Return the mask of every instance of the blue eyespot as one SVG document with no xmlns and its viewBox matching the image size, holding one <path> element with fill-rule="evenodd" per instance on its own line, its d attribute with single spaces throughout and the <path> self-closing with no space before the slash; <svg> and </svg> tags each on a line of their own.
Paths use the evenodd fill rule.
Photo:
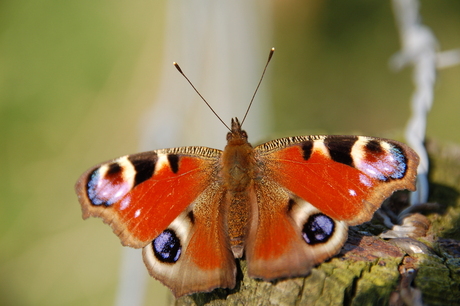
<svg viewBox="0 0 460 306">
<path fill-rule="evenodd" d="M 177 236 L 174 231 L 170 229 L 167 229 L 161 233 L 158 237 L 153 240 L 152 245 L 155 256 L 158 260 L 164 263 L 173 263 L 177 262 L 180 257 L 182 248 L 180 243 L 180 239 Z"/>
<path fill-rule="evenodd" d="M 323 214 L 319 213 L 313 215 L 309 217 L 307 221 L 304 225 L 302 232 L 302 235 L 304 239 L 308 244 L 313 245 L 320 243 L 324 243 L 328 241 L 332 236 L 334 232 L 335 228 L 335 224 L 333 220 L 329 217 Z"/>
</svg>

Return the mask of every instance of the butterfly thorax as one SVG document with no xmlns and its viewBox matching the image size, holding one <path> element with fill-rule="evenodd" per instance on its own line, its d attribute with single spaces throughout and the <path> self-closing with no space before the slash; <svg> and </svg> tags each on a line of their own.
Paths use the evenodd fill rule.
<svg viewBox="0 0 460 306">
<path fill-rule="evenodd" d="M 227 191 L 226 198 L 226 202 L 228 215 L 226 216 L 228 231 L 233 252 L 236 257 L 241 257 L 243 249 L 244 241 L 247 231 L 247 227 L 249 223 L 250 209 L 250 200 L 253 195 L 253 188 L 255 168 L 256 164 L 254 154 L 254 149 L 248 141 L 246 132 L 241 129 L 241 125 L 236 118 L 232 120 L 232 131 L 227 134 L 227 139 L 228 143 L 223 152 L 221 161 L 222 165 L 222 179 Z"/>
<path fill-rule="evenodd" d="M 236 118 L 232 122 L 232 131 L 227 134 L 227 144 L 222 155 L 223 173 L 224 182 L 228 190 L 232 192 L 245 192 L 252 179 L 253 168 L 255 164 L 254 151 L 247 139 L 247 133 L 243 130 L 241 128 L 240 124 Z"/>
</svg>

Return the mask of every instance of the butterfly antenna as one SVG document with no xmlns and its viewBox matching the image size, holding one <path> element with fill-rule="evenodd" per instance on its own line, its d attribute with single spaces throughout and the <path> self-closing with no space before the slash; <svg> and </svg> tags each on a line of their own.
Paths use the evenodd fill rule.
<svg viewBox="0 0 460 306">
<path fill-rule="evenodd" d="M 228 126 L 214 110 L 206 100 L 195 87 L 191 81 L 189 79 L 183 72 L 180 67 L 176 62 L 173 62 L 173 64 L 176 68 L 188 82 L 191 86 L 196 92 L 200 97 L 206 104 L 215 115 L 223 124 L 231 133 L 231 129 Z"/>
<path fill-rule="evenodd" d="M 242 126 L 245 120 L 252 105 L 253 101 L 260 86 L 264 76 L 269 63 L 274 53 L 275 49 L 276 48 L 271 48 L 267 61 L 260 79 L 258 84 L 253 95 L 249 105 L 241 123 L 241 127 Z"/>
</svg>

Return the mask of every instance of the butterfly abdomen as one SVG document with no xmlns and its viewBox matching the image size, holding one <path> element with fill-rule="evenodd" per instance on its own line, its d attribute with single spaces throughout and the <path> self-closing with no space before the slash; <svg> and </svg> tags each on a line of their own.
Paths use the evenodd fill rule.
<svg viewBox="0 0 460 306">
<path fill-rule="evenodd" d="M 251 213 L 251 201 L 254 201 L 254 180 L 256 163 L 254 154 L 254 150 L 247 140 L 247 133 L 242 130 L 237 120 L 232 126 L 232 131 L 227 137 L 228 143 L 223 152 L 221 158 L 222 172 L 222 178 L 226 193 L 225 199 L 227 208 L 226 211 L 226 225 L 233 253 L 236 258 L 242 257 L 243 253 L 244 245 L 248 230 Z"/>
</svg>

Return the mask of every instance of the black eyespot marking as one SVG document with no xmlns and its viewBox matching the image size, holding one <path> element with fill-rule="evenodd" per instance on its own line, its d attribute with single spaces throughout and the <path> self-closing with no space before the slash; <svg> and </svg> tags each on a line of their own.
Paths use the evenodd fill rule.
<svg viewBox="0 0 460 306">
<path fill-rule="evenodd" d="M 116 175 L 122 172 L 122 168 L 119 164 L 115 162 L 116 163 L 111 163 L 108 167 L 108 169 L 105 174 L 106 177 L 108 177 Z"/>
<path fill-rule="evenodd" d="M 192 209 L 187 215 L 190 220 L 190 221 L 193 225 L 195 221 L 194 215 Z"/>
<path fill-rule="evenodd" d="M 161 233 L 158 237 L 153 240 L 152 245 L 155 257 L 162 263 L 173 263 L 177 262 L 180 257 L 182 248 L 179 239 L 173 230 L 167 229 Z"/>
<path fill-rule="evenodd" d="M 340 138 L 328 137 L 324 139 L 324 145 L 328 148 L 331 158 L 335 161 L 349 166 L 353 166 L 353 159 L 351 155 L 351 151 L 353 146 L 358 139 L 358 137 Z"/>
<path fill-rule="evenodd" d="M 177 173 L 179 169 L 179 156 L 175 154 L 169 154 L 168 156 L 167 154 L 168 161 L 170 165 L 170 167 L 173 173 Z"/>
<path fill-rule="evenodd" d="M 307 142 L 303 142 L 302 145 L 303 156 L 304 160 L 308 160 L 310 157 L 312 153 L 313 145 L 313 141 L 305 141 Z"/>
<path fill-rule="evenodd" d="M 288 202 L 288 212 L 292 210 L 293 206 L 297 203 L 292 199 L 290 198 Z"/>
<path fill-rule="evenodd" d="M 129 159 L 135 169 L 136 173 L 133 187 L 138 185 L 147 180 L 151 178 L 154 172 L 156 160 L 152 159 L 134 159 L 130 157 L 127 158 Z"/>
<path fill-rule="evenodd" d="M 314 245 L 327 242 L 332 236 L 334 232 L 335 228 L 335 222 L 329 217 L 321 213 L 317 213 L 309 217 L 302 230 L 302 235 L 305 241 L 310 245 Z"/>
<path fill-rule="evenodd" d="M 384 152 L 383 148 L 382 147 L 380 142 L 376 140 L 372 140 L 368 142 L 367 142 L 365 147 L 366 147 L 367 150 L 373 153 L 379 154 Z"/>
</svg>

